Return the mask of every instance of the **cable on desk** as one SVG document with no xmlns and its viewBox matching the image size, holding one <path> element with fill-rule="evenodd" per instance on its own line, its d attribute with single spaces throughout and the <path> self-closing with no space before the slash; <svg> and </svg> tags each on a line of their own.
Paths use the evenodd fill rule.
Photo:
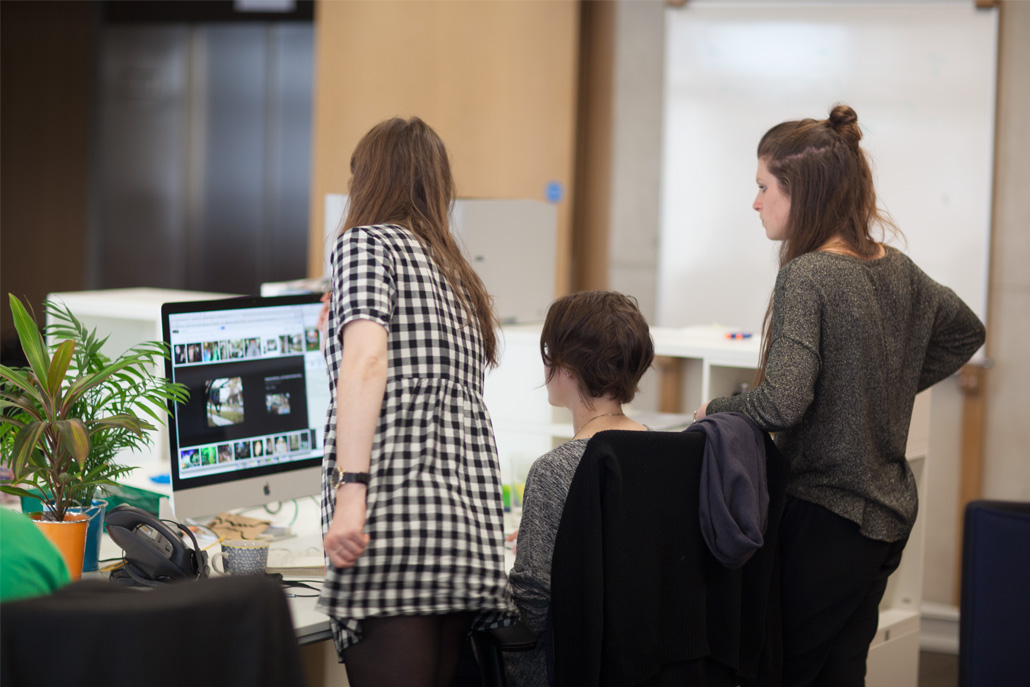
<svg viewBox="0 0 1030 687">
<path fill-rule="evenodd" d="M 116 559 L 106 559 L 99 562 L 108 564 L 98 567 L 98 572 L 103 573 L 109 573 L 119 569 L 127 565 L 127 561 L 123 558 Z"/>
<path fill-rule="evenodd" d="M 278 515 L 282 510 L 284 502 L 283 501 L 279 501 L 274 504 L 266 504 L 263 506 L 263 510 L 270 515 Z M 297 499 L 291 499 L 294 506 L 294 512 L 293 517 L 287 526 L 290 528 L 295 524 L 299 516 L 299 505 Z"/>
<path fill-rule="evenodd" d="M 298 500 L 294 499 L 292 500 L 294 507 L 294 512 L 293 517 L 289 523 L 288 527 L 292 529 L 293 525 L 294 525 L 299 517 L 299 505 Z"/>
<path fill-rule="evenodd" d="M 225 540 L 224 536 L 220 535 L 208 526 L 196 522 L 190 521 L 188 526 L 192 529 L 199 530 L 197 531 L 203 530 L 206 534 L 206 538 L 211 538 L 215 540 L 206 546 L 202 547 L 200 551 L 206 551 Z"/>
<path fill-rule="evenodd" d="M 268 576 L 281 584 L 284 591 L 284 595 L 291 598 L 311 598 L 319 596 L 321 592 L 319 588 L 311 586 L 313 584 L 324 584 L 324 580 L 284 580 L 282 573 L 268 573 Z M 296 589 L 311 590 L 314 594 L 306 593 L 298 593 L 285 591 L 289 589 Z"/>
</svg>

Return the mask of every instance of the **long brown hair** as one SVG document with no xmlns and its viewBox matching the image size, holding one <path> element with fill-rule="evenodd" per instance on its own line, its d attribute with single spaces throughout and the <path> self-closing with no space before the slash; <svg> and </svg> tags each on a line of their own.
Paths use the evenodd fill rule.
<svg viewBox="0 0 1030 687">
<path fill-rule="evenodd" d="M 874 226 L 896 235 L 901 235 L 888 214 L 878 208 L 870 163 L 859 143 L 862 137 L 855 111 L 847 105 L 839 104 L 832 108 L 828 120 L 807 119 L 784 122 L 773 127 L 763 136 L 758 146 L 757 157 L 762 160 L 790 199 L 785 238 L 780 246 L 779 263 L 781 268 L 797 257 L 819 249 L 832 239 L 838 238 L 847 250 L 860 257 L 868 259 L 876 256 L 881 248 L 872 233 Z M 770 327 L 773 301 L 771 296 L 763 324 L 763 350 L 754 385 L 763 382 L 771 343 Z"/>
<path fill-rule="evenodd" d="M 408 119 L 394 118 L 378 123 L 358 143 L 352 155 L 349 209 L 341 231 L 360 226 L 391 223 L 407 228 L 421 241 L 447 280 L 470 320 L 478 321 L 487 362 L 494 367 L 497 363 L 497 318 L 491 298 L 478 275 L 467 261 L 450 230 L 449 217 L 454 198 L 454 183 L 446 150 L 442 141 L 435 131 L 418 117 Z"/>
</svg>

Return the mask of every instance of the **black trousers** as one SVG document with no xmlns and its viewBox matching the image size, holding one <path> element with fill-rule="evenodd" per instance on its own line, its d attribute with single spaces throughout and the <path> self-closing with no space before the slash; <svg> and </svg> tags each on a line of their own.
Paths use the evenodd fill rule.
<svg viewBox="0 0 1030 687">
<path fill-rule="evenodd" d="M 888 543 L 867 538 L 859 533 L 858 525 L 812 503 L 788 497 L 781 525 L 780 540 L 783 571 L 784 660 L 784 687 L 814 686 L 857 687 L 864 685 L 868 650 L 877 628 L 879 604 L 885 591 L 888 577 L 899 565 L 906 540 Z"/>
</svg>

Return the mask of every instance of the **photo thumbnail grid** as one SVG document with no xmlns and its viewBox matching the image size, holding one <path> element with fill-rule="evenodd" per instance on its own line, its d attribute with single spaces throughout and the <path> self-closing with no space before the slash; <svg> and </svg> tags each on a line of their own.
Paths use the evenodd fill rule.
<svg viewBox="0 0 1030 687">
<path fill-rule="evenodd" d="M 180 471 L 188 471 L 206 467 L 229 463 L 238 464 L 245 463 L 249 466 L 254 466 L 291 460 L 295 454 L 304 454 L 310 451 L 312 446 L 312 430 L 308 430 L 277 435 L 247 439 L 184 449 L 180 451 Z"/>
<path fill-rule="evenodd" d="M 307 327 L 301 333 L 287 334 L 265 337 L 247 337 L 176 344 L 172 348 L 173 363 L 177 366 L 237 361 L 270 357 L 299 355 L 320 350 L 321 334 L 317 328 Z"/>
</svg>

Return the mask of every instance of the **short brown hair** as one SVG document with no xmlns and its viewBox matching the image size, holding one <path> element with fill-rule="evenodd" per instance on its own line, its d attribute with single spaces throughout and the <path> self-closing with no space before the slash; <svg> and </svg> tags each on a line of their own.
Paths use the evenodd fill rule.
<svg viewBox="0 0 1030 687">
<path fill-rule="evenodd" d="M 559 368 L 573 373 L 582 397 L 590 407 L 591 400 L 609 395 L 620 404 L 632 401 L 638 389 L 638 383 L 653 361 L 654 347 L 648 324 L 640 311 L 634 298 L 612 291 L 587 291 L 572 294 L 558 299 L 550 306 L 544 323 L 540 341 L 541 356 L 547 368 L 548 382 Z"/>
</svg>

